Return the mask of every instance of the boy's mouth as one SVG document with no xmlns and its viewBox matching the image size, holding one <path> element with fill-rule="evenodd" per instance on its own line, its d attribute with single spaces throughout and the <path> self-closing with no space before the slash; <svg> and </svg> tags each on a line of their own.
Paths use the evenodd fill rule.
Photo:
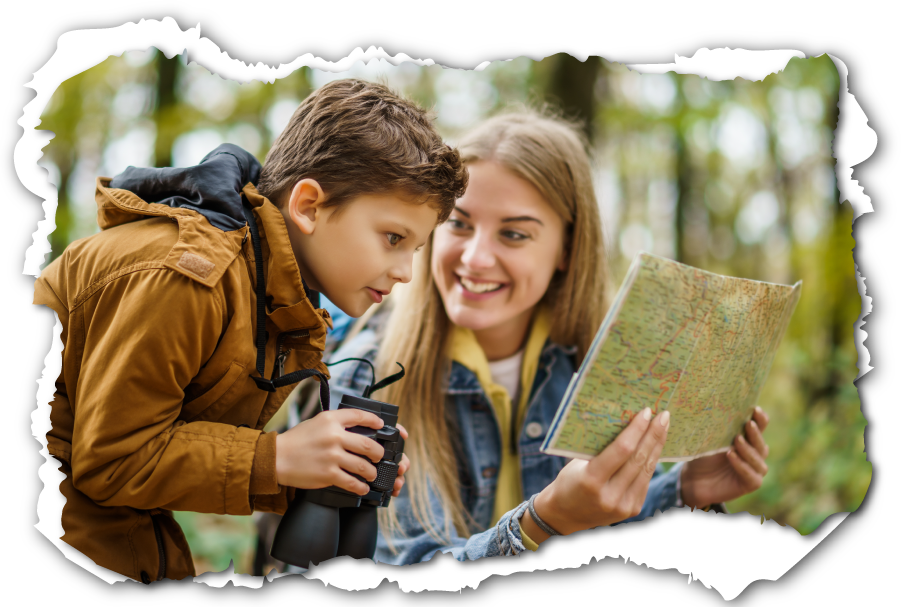
<svg viewBox="0 0 901 607">
<path fill-rule="evenodd" d="M 460 286 L 461 285 L 465 291 L 475 295 L 482 295 L 495 292 L 500 290 L 507 286 L 507 283 L 492 281 L 480 280 L 476 280 L 457 275 Z"/>
<path fill-rule="evenodd" d="M 367 291 L 368 291 L 371 298 L 373 299 L 374 303 L 381 303 L 383 297 L 390 292 L 382 291 L 368 287 L 366 287 Z"/>
</svg>

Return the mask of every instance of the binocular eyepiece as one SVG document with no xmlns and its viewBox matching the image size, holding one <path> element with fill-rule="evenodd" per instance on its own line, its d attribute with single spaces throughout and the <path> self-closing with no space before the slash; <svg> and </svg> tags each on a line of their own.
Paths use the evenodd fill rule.
<svg viewBox="0 0 901 607">
<path fill-rule="evenodd" d="M 334 486 L 315 490 L 297 490 L 294 498 L 277 529 L 270 553 L 276 559 L 305 569 L 334 557 L 347 555 L 357 558 L 374 558 L 378 531 L 377 508 L 388 505 L 403 453 L 404 441 L 397 427 L 398 407 L 368 398 L 344 394 L 338 409 L 355 408 L 374 413 L 382 419 L 385 425 L 379 430 L 361 426 L 352 427 L 346 430 L 371 438 L 384 447 L 384 457 L 377 463 L 377 478 L 368 484 L 371 492 L 362 496 Z"/>
</svg>

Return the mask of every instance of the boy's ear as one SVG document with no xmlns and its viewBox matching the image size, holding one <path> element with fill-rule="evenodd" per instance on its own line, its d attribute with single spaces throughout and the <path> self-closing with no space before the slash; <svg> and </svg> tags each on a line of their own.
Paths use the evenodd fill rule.
<svg viewBox="0 0 901 607">
<path fill-rule="evenodd" d="M 286 215 L 300 230 L 303 234 L 308 235 L 313 233 L 323 210 L 322 206 L 326 199 L 325 193 L 318 182 L 313 179 L 306 178 L 297 182 L 291 192 L 286 205 Z"/>
</svg>

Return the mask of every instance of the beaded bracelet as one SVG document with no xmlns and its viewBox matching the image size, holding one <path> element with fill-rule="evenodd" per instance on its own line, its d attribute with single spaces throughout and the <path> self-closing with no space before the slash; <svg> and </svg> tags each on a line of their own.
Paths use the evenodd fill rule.
<svg viewBox="0 0 901 607">
<path fill-rule="evenodd" d="M 551 536 L 562 535 L 551 527 L 540 518 L 536 512 L 534 505 L 534 501 L 538 494 L 533 494 L 528 502 L 528 510 L 535 524 L 545 533 Z"/>
</svg>

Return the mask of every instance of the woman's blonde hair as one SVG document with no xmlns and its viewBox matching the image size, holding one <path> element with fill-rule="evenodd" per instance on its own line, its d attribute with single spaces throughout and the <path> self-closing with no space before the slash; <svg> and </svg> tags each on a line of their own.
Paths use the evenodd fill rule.
<svg viewBox="0 0 901 607">
<path fill-rule="evenodd" d="M 486 161 L 496 162 L 534 186 L 564 221 L 567 270 L 556 272 L 541 302 L 552 312 L 551 340 L 557 344 L 575 346 L 581 362 L 607 308 L 607 267 L 598 206 L 593 187 L 590 162 L 581 129 L 546 110 L 525 109 L 495 115 L 464 136 L 458 147 L 464 164 Z M 447 543 L 453 523 L 459 536 L 467 537 L 474 531 L 473 521 L 461 501 L 454 439 L 445 408 L 445 388 L 450 369 L 449 348 L 453 325 L 447 315 L 430 271 L 431 239 L 414 267 L 414 279 L 395 304 L 377 360 L 380 375 L 390 373 L 397 360 L 407 366 L 406 378 L 381 392 L 382 399 L 400 406 L 400 420 L 410 433 L 405 449 L 413 464 L 405 478 L 411 501 L 413 515 L 436 540 Z M 381 528 L 387 538 L 402 532 L 392 506 L 380 513 Z M 439 525 L 430 507 L 427 486 L 438 496 L 444 508 L 444 525 Z"/>
</svg>

